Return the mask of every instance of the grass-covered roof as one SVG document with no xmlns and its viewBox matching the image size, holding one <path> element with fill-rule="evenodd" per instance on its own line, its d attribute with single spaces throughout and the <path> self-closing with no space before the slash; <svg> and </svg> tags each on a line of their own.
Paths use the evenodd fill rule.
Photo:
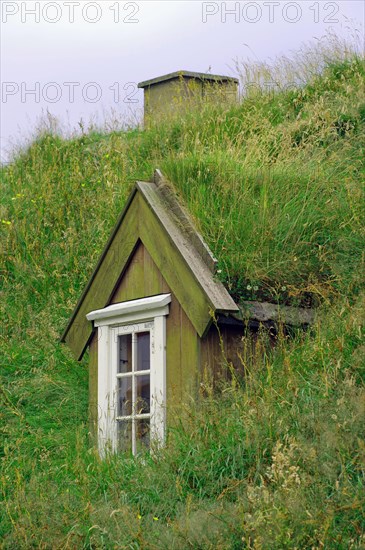
<svg viewBox="0 0 365 550">
<path fill-rule="evenodd" d="M 73 303 L 90 274 L 136 179 L 150 179 L 155 167 L 159 167 L 172 183 L 219 263 L 218 274 L 235 299 L 258 299 L 308 305 L 358 287 L 363 279 L 365 238 L 364 229 L 365 66 L 363 59 L 356 57 L 331 65 L 304 86 L 276 92 L 256 93 L 229 110 L 213 106 L 172 122 L 167 121 L 151 128 L 103 135 L 94 132 L 71 141 L 47 134 L 37 140 L 10 165 L 2 169 L 4 197 L 2 211 L 2 228 L 6 251 L 6 269 L 16 277 L 22 277 L 30 271 L 35 287 L 62 283 L 69 306 Z"/>
<path fill-rule="evenodd" d="M 357 55 L 332 63 L 314 77 L 310 56 L 294 67 L 305 67 L 306 78 L 290 89 L 260 93 L 257 87 L 238 107 L 200 113 L 144 131 L 90 133 L 68 141 L 46 132 L 1 170 L 1 295 L 3 320 L 0 338 L 0 435 L 1 477 L 0 536 L 4 548 L 52 547 L 205 548 L 364 548 L 364 431 L 365 299 L 364 260 L 365 219 L 364 172 L 365 76 L 364 59 Z M 136 180 L 149 179 L 157 166 L 172 182 L 219 262 L 219 276 L 233 295 L 247 299 L 263 298 L 288 303 L 322 300 L 314 327 L 299 339 L 281 340 L 272 355 L 257 359 L 253 369 L 245 365 L 245 381 L 233 381 L 219 395 L 214 394 L 208 380 L 203 380 L 201 402 L 191 398 L 176 416 L 187 420 L 171 433 L 160 460 L 120 456 L 102 463 L 89 445 L 87 420 L 88 410 L 87 361 L 77 365 L 67 347 L 58 340 Z"/>
</svg>

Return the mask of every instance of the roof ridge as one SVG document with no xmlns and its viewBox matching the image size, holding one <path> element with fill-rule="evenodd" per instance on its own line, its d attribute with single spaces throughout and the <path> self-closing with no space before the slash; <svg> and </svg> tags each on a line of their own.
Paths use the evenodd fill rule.
<svg viewBox="0 0 365 550">
<path fill-rule="evenodd" d="M 157 188 L 159 194 L 161 198 L 168 207 L 169 214 L 181 230 L 189 239 L 194 246 L 204 262 L 214 275 L 216 272 L 218 262 L 200 233 L 198 232 L 192 219 L 186 208 L 184 208 L 178 200 L 176 191 L 172 183 L 166 179 L 160 170 L 156 168 L 153 180 Z"/>
</svg>

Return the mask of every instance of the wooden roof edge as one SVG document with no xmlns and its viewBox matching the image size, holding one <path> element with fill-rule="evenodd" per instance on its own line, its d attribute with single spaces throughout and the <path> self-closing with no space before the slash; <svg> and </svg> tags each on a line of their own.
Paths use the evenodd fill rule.
<svg viewBox="0 0 365 550">
<path fill-rule="evenodd" d="M 307 308 L 275 304 L 267 302 L 249 301 L 239 301 L 240 317 L 243 319 L 255 320 L 259 322 L 281 322 L 286 325 L 296 326 L 300 326 L 313 324 L 315 317 L 315 310 L 312 308 Z"/>
<path fill-rule="evenodd" d="M 187 233 L 182 231 L 180 224 L 178 224 L 175 216 L 171 215 L 170 209 L 166 208 L 166 203 L 160 193 L 159 188 L 152 182 L 146 182 L 138 181 L 137 186 L 148 205 L 152 210 L 161 224 L 168 233 L 171 239 L 189 267 L 193 275 L 199 284 L 206 296 L 213 310 L 225 312 L 238 312 L 239 308 L 222 283 L 218 280 L 197 249 Z"/>
<path fill-rule="evenodd" d="M 216 273 L 218 261 L 214 256 L 208 245 L 207 245 L 202 236 L 197 230 L 193 221 L 189 213 L 180 203 L 173 185 L 165 177 L 159 169 L 155 169 L 154 174 L 153 181 L 156 185 L 159 192 L 163 200 L 168 206 L 170 215 L 172 215 L 182 232 L 186 234 L 206 264 L 213 274 Z"/>
<path fill-rule="evenodd" d="M 137 188 L 135 184 L 118 219 L 112 230 L 107 242 L 99 258 L 98 262 L 89 279 L 77 303 L 65 329 L 60 339 L 60 342 L 65 342 L 66 337 L 69 330 L 76 317 L 79 310 L 87 294 L 98 271 L 104 259 L 115 236 L 124 218 L 135 195 L 137 191 Z"/>
</svg>

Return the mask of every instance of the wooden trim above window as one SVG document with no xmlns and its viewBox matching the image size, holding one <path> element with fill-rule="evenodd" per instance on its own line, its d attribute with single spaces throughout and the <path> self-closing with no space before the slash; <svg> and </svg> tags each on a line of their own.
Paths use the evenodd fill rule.
<svg viewBox="0 0 365 550">
<path fill-rule="evenodd" d="M 148 317 L 154 317 L 157 310 L 161 308 L 165 308 L 171 301 L 171 294 L 162 294 L 160 295 L 152 296 L 134 300 L 113 304 L 102 309 L 93 311 L 87 314 L 86 317 L 89 321 L 110 320 L 117 318 L 123 318 L 123 323 L 125 317 L 132 317 L 136 314 L 142 314 L 144 319 Z M 105 322 L 101 322 L 100 325 L 105 325 Z M 96 326 L 99 326 L 95 323 Z"/>
</svg>

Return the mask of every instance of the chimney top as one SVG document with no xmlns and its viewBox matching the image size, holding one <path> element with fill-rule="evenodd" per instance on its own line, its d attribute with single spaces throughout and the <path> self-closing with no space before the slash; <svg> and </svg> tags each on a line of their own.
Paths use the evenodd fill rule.
<svg viewBox="0 0 365 550">
<path fill-rule="evenodd" d="M 150 86 L 156 84 L 166 81 L 183 78 L 192 79 L 211 82 L 230 82 L 238 84 L 238 80 L 237 78 L 221 75 L 215 75 L 206 73 L 194 72 L 190 71 L 180 70 L 165 75 L 141 82 L 138 84 L 138 88 L 145 88 Z"/>
</svg>

